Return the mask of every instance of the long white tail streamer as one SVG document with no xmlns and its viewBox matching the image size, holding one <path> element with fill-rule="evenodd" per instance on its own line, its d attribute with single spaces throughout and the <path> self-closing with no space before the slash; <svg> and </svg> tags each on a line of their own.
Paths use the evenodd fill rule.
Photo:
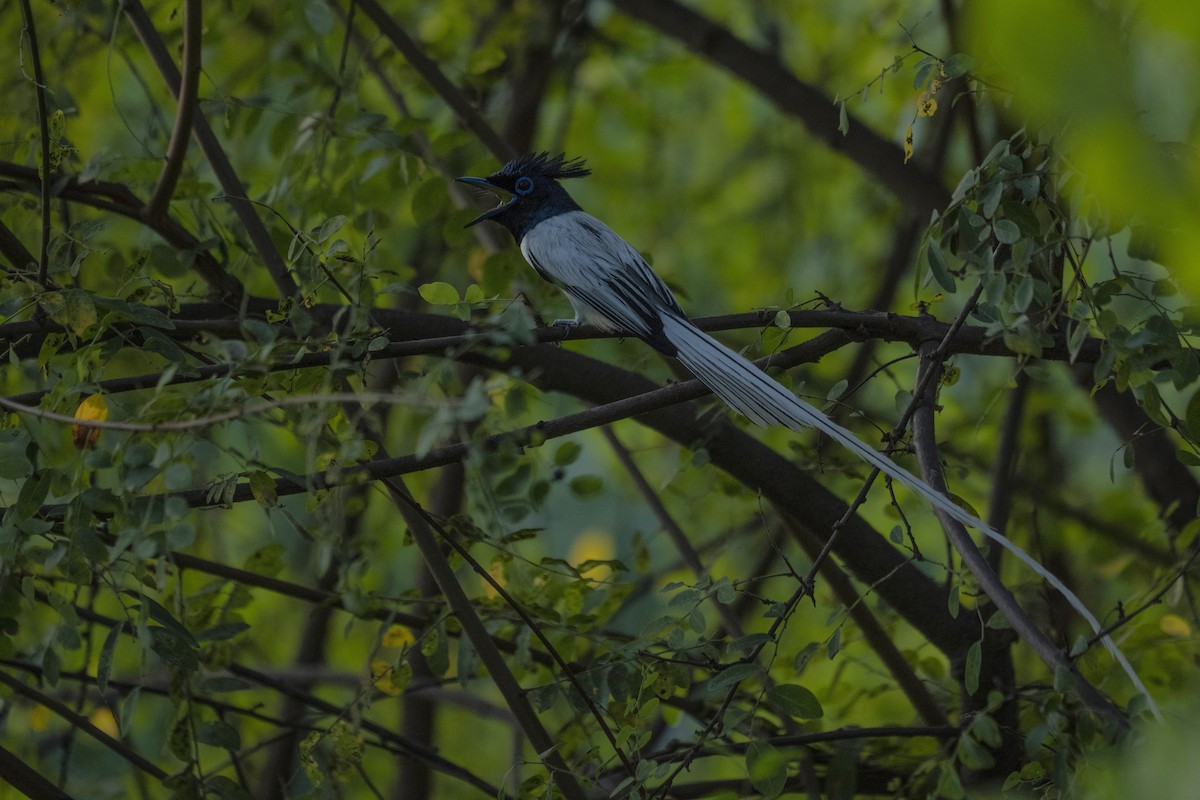
<svg viewBox="0 0 1200 800">
<path fill-rule="evenodd" d="M 952 518 L 978 531 L 1010 552 L 1062 595 L 1088 623 L 1140 693 L 1146 698 L 1148 708 L 1161 720 L 1161 715 L 1151 695 L 1125 656 L 1088 608 L 1062 581 L 1009 539 L 957 505 L 947 497 L 863 442 L 812 405 L 800 399 L 749 361 L 682 318 L 663 315 L 664 335 L 678 350 L 676 357 L 698 378 L 727 404 L 762 427 L 782 425 L 794 430 L 815 428 L 924 498 Z"/>
</svg>

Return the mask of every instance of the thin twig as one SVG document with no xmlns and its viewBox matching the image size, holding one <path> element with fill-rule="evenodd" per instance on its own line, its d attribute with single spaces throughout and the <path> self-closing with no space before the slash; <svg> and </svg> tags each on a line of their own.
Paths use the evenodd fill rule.
<svg viewBox="0 0 1200 800">
<path fill-rule="evenodd" d="M 394 394 L 370 392 L 348 392 L 344 393 L 325 393 L 290 395 L 213 415 L 191 419 L 156 423 L 144 423 L 83 419 L 26 405 L 7 398 L 0 397 L 0 406 L 11 411 L 55 422 L 91 429 L 133 432 L 176 432 L 210 427 L 221 423 L 233 421 L 285 407 L 354 401 L 399 404 L 409 404 L 411 400 Z"/>
<path fill-rule="evenodd" d="M 661 499 L 648 482 L 629 452 L 616 436 L 610 426 L 603 426 L 600 430 L 633 482 L 637 490 L 667 534 L 684 563 L 699 581 L 711 577 L 686 534 L 666 508 Z M 719 602 L 714 605 L 727 635 L 737 638 L 743 635 L 742 626 L 730 607 Z"/>
<path fill-rule="evenodd" d="M 986 521 L 996 532 L 1004 533 L 1012 508 L 1012 496 L 1015 485 L 1013 477 L 1019 449 L 1019 439 L 1023 415 L 1031 379 L 1023 368 L 1016 376 L 1016 384 L 1009 398 L 1007 407 L 1001 426 L 999 442 L 993 462 L 992 479 L 992 489 L 988 502 L 988 515 Z M 998 571 L 1003 548 L 992 548 L 988 558 L 990 564 Z"/>
<path fill-rule="evenodd" d="M 1044 634 L 992 568 L 969 535 L 965 527 L 939 509 L 935 509 L 943 528 L 957 553 L 998 611 L 1004 614 L 1013 629 L 1051 670 L 1063 669 L 1072 673 L 1080 699 L 1098 716 L 1124 729 L 1129 727 L 1129 720 L 1110 700 L 1083 677 L 1060 649 Z M 935 490 L 945 492 L 945 486 L 934 436 L 934 380 L 941 372 L 941 360 L 933 346 L 922 346 L 918 385 L 912 399 L 919 409 L 913 419 L 914 427 L 913 445 L 919 460 L 923 480 Z"/>
<path fill-rule="evenodd" d="M 22 11 L 25 23 L 23 32 L 29 43 L 38 111 L 41 152 L 41 234 L 37 281 L 42 287 L 47 288 L 48 270 L 48 252 L 51 230 L 51 165 L 49 120 L 45 95 L 46 85 L 42 67 L 32 11 L 29 0 L 21 0 Z"/>
<path fill-rule="evenodd" d="M 601 710 L 585 687 L 581 684 L 572 668 L 548 639 L 541 627 L 526 610 L 470 553 L 463 545 L 407 493 L 394 491 L 395 496 L 411 508 L 461 557 L 522 620 L 526 626 L 537 638 L 589 710 L 630 777 L 637 773 L 629 758 L 618 745 L 616 739 Z"/>
<path fill-rule="evenodd" d="M 399 50 L 410 65 L 456 114 L 460 120 L 491 152 L 499 161 L 507 161 L 516 155 L 512 148 L 491 126 L 468 99 L 446 76 L 436 62 L 429 58 L 421 48 L 383 8 L 376 0 L 358 0 L 358 4 L 365 15 L 371 19 L 382 34 Z"/>
<path fill-rule="evenodd" d="M 855 499 L 846 510 L 843 516 L 834 526 L 821 551 L 815 559 L 804 581 L 810 588 L 822 563 L 832 549 L 840 531 L 865 500 L 871 486 L 881 470 L 873 467 Z M 955 320 L 946 330 L 935 351 L 937 358 L 943 358 L 949 352 L 951 343 L 973 309 L 983 290 L 983 283 L 979 282 Z M 919 398 L 931 379 L 932 375 L 926 374 L 918 384 L 917 389 L 889 438 L 891 442 L 887 448 L 889 453 L 901 439 L 919 405 Z"/>
<path fill-rule="evenodd" d="M 129 764 L 159 780 L 167 778 L 169 774 L 122 742 L 112 737 L 98 728 L 85 717 L 77 714 L 62 702 L 30 686 L 0 670 L 0 682 L 7 686 L 15 692 L 34 702 L 44 706 L 57 716 L 69 723 L 72 727 L 85 733 L 115 753 Z"/>
</svg>

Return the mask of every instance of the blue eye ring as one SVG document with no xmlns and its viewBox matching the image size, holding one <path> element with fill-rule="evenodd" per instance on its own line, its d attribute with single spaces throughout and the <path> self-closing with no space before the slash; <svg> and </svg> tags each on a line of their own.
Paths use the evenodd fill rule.
<svg viewBox="0 0 1200 800">
<path fill-rule="evenodd" d="M 518 179 L 514 185 L 515 194 L 523 196 L 527 195 L 534 189 L 534 181 L 530 178 L 526 176 L 523 176 Z"/>
</svg>

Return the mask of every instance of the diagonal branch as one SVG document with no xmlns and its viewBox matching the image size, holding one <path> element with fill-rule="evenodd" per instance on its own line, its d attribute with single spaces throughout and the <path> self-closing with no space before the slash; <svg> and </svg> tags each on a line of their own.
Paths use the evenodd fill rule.
<svg viewBox="0 0 1200 800">
<path fill-rule="evenodd" d="M 10 263 L 15 271 L 24 272 L 32 267 L 36 270 L 38 261 L 8 226 L 0 221 L 0 252 Z"/>
<path fill-rule="evenodd" d="M 182 170 L 197 108 L 199 79 L 201 71 L 202 0 L 184 0 L 183 30 L 184 40 L 182 55 L 183 69 L 182 79 L 177 94 L 178 109 L 174 126 L 169 141 L 164 165 L 152 195 L 143 210 L 144 219 L 155 219 L 165 215 Z"/>
<path fill-rule="evenodd" d="M 378 29 L 400 52 L 412 67 L 455 113 L 459 119 L 489 150 L 499 161 L 507 161 L 516 155 L 513 149 L 492 127 L 468 99 L 446 76 L 435 61 L 429 58 L 420 47 L 376 0 L 357 0 L 359 8 L 373 21 Z"/>
<path fill-rule="evenodd" d="M 35 770 L 26 762 L 4 747 L 0 746 L 0 773 L 4 781 L 31 800 L 72 800 L 71 796 Z"/>
<path fill-rule="evenodd" d="M 988 597 L 1009 621 L 1012 627 L 1049 668 L 1070 673 L 1083 703 L 1100 717 L 1122 729 L 1129 727 L 1129 720 L 1109 699 L 1084 678 L 1061 650 L 1045 635 L 1004 584 L 975 544 L 964 526 L 940 510 L 935 509 L 946 533 L 954 548 Z M 936 347 L 932 343 L 922 346 L 918 380 L 924 388 L 913 397 L 920 404 L 913 418 L 913 445 L 920 463 L 922 479 L 937 491 L 947 492 L 937 449 L 934 430 L 934 415 L 937 381 L 929 378 L 941 373 L 941 361 L 935 354 Z"/>
<path fill-rule="evenodd" d="M 44 706 L 57 716 L 69 723 L 73 728 L 86 734 L 115 753 L 131 765 L 161 781 L 169 776 L 166 772 L 121 741 L 110 736 L 90 722 L 86 717 L 79 715 L 62 702 L 28 685 L 0 669 L 0 682 L 16 693 L 34 702 Z"/>
<path fill-rule="evenodd" d="M 40 57 L 32 11 L 29 0 L 20 0 L 25 24 L 22 32 L 29 42 L 38 110 L 41 156 L 40 190 L 41 196 L 41 236 L 38 263 L 37 281 L 42 287 L 47 287 L 48 271 L 48 251 L 51 228 L 51 163 L 49 122 L 45 95 L 46 85 Z"/>
<path fill-rule="evenodd" d="M 296 296 L 299 290 L 271 236 L 246 194 L 245 188 L 203 114 L 197 110 L 195 114 L 193 133 L 221 186 L 225 196 L 235 211 L 259 257 L 271 276 L 281 296 L 287 299 Z M 121 0 L 122 9 L 172 93 L 177 95 L 182 82 L 178 69 L 140 0 Z"/>
<path fill-rule="evenodd" d="M 950 193 L 935 175 L 904 163 L 903 152 L 899 146 L 879 136 L 859 120 L 852 119 L 846 135 L 839 132 L 839 112 L 830 99 L 817 89 L 801 81 L 773 53 L 753 47 L 735 36 L 730 31 L 675 0 L 611 0 L 623 12 L 648 24 L 665 36 L 678 40 L 692 51 L 743 79 L 786 114 L 798 118 L 812 134 L 833 149 L 845 155 L 873 175 L 920 218 L 927 218 L 931 210 L 944 208 L 950 203 Z"/>
<path fill-rule="evenodd" d="M 534 711 L 525 692 L 496 648 L 490 635 L 455 575 L 429 521 L 402 482 L 389 480 L 384 482 L 408 528 L 431 574 L 500 693 L 551 776 L 550 784 L 558 787 L 569 800 L 586 800 L 587 795 L 558 751 L 558 744 L 551 738 Z M 447 544 L 456 544 L 452 538 L 446 537 Z"/>
</svg>

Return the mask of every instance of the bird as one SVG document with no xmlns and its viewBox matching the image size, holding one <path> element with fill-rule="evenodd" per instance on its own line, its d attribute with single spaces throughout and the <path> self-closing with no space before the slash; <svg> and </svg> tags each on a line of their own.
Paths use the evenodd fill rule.
<svg viewBox="0 0 1200 800">
<path fill-rule="evenodd" d="M 555 320 L 554 325 L 571 327 L 586 322 L 608 332 L 632 334 L 666 356 L 675 358 L 726 404 L 761 427 L 783 426 L 798 432 L 812 427 L 919 495 L 952 518 L 978 531 L 1009 551 L 1052 586 L 1084 617 L 1153 708 L 1152 698 L 1129 663 L 1085 604 L 1055 575 L 1002 534 L 899 465 L 799 397 L 741 355 L 693 325 L 672 292 L 637 250 L 606 224 L 583 210 L 559 182 L 592 174 L 583 159 L 541 152 L 514 158 L 487 177 L 460 177 L 455 180 L 510 198 L 467 223 L 467 228 L 489 219 L 509 230 L 528 264 L 542 278 L 561 289 L 577 312 L 575 318 Z"/>
</svg>

